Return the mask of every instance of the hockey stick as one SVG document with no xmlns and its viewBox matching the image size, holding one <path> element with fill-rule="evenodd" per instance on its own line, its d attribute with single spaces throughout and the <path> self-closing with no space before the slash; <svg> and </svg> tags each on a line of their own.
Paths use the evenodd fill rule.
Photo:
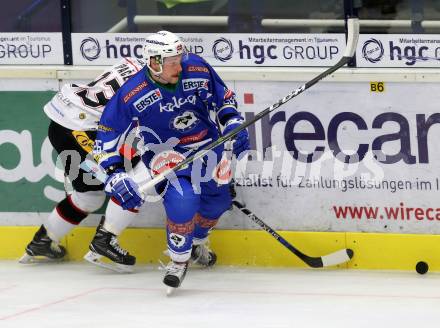
<svg viewBox="0 0 440 328">
<path fill-rule="evenodd" d="M 349 62 L 353 56 L 355 51 L 359 35 L 359 22 L 358 18 L 349 18 L 347 21 L 348 30 L 347 45 L 343 56 L 336 64 L 306 83 L 293 91 L 289 94 L 272 105 L 259 113 L 252 119 L 244 123 L 227 134 L 214 141 L 193 155 L 188 157 L 173 167 L 173 168 L 159 174 L 145 184 L 140 187 L 141 192 L 144 192 L 166 179 L 166 178 L 170 173 L 175 172 L 196 160 L 203 157 L 211 150 L 236 136 L 238 133 L 270 113 L 293 98 L 297 96 L 314 85 L 327 76 L 331 74 Z"/>
<path fill-rule="evenodd" d="M 343 57 L 334 65 L 311 80 L 302 85 L 280 100 L 256 115 L 251 120 L 247 121 L 227 134 L 212 142 L 202 149 L 174 166 L 174 167 L 156 175 L 155 177 L 140 187 L 140 191 L 144 192 L 165 180 L 170 173 L 175 172 L 196 160 L 205 156 L 209 151 L 218 146 L 233 138 L 240 132 L 281 106 L 311 87 L 327 76 L 331 74 L 349 62 L 353 56 L 355 51 L 359 35 L 359 22 L 358 18 L 349 18 L 347 21 L 348 30 L 347 43 Z"/>
<path fill-rule="evenodd" d="M 305 263 L 312 268 L 318 268 L 337 265 L 348 261 L 355 255 L 351 249 L 344 249 L 319 257 L 311 257 L 303 253 L 278 234 L 278 233 L 259 218 L 253 213 L 243 204 L 237 200 L 233 200 L 232 204 L 247 216 L 254 222 L 271 235 L 279 242 L 297 256 Z M 83 170 L 90 173 L 103 183 L 106 180 L 107 176 L 104 169 L 101 167 L 94 161 L 87 159 L 79 165 Z M 235 190 L 233 185 L 231 185 L 231 192 L 232 198 L 235 198 Z M 140 185 L 140 189 L 144 189 L 144 185 Z"/>
<path fill-rule="evenodd" d="M 299 250 L 291 244 L 281 236 L 273 229 L 263 221 L 259 218 L 242 203 L 237 200 L 233 199 L 232 204 L 237 208 L 249 218 L 267 232 L 285 247 L 293 253 L 309 266 L 313 268 L 320 268 L 325 267 L 332 266 L 344 263 L 348 261 L 352 258 L 354 254 L 353 250 L 349 249 L 342 249 L 338 251 L 319 257 L 312 257 L 305 254 Z M 234 186 L 235 185 L 231 184 L 231 193 L 232 197 L 235 198 L 235 191 Z"/>
</svg>

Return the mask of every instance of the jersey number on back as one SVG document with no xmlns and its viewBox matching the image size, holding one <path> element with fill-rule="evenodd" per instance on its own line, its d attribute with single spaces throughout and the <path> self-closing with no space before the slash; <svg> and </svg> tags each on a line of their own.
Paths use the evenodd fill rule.
<svg viewBox="0 0 440 328">
<path fill-rule="evenodd" d="M 101 82 L 105 86 L 110 87 L 111 91 L 111 95 L 108 99 L 106 95 L 103 90 L 92 95 L 89 89 L 82 89 L 82 90 L 74 93 L 80 97 L 85 105 L 89 107 L 94 108 L 104 107 L 111 98 L 117 91 L 121 86 L 118 82 L 116 78 L 111 79 L 107 81 L 103 81 L 112 73 L 110 72 L 106 72 L 98 78 L 91 82 L 87 86 L 91 88 L 95 86 L 97 83 Z M 74 87 L 80 87 L 77 85 L 73 84 Z M 109 91 L 108 93 L 110 95 Z"/>
</svg>

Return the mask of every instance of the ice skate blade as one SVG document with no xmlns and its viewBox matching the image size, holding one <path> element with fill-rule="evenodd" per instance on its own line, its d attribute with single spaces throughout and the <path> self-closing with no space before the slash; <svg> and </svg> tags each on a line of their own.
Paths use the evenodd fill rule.
<svg viewBox="0 0 440 328">
<path fill-rule="evenodd" d="M 108 269 L 115 272 L 122 273 L 132 273 L 133 271 L 133 266 L 125 265 L 117 263 L 107 263 L 100 261 L 103 256 L 96 253 L 92 251 L 89 251 L 84 257 L 85 260 L 93 264 L 103 268 Z"/>
<path fill-rule="evenodd" d="M 168 286 L 167 285 L 166 295 L 167 297 L 172 295 L 176 289 L 176 288 Z"/>
<path fill-rule="evenodd" d="M 54 259 L 43 256 L 33 256 L 26 253 L 17 261 L 21 264 L 25 264 L 44 263 L 51 263 L 62 262 L 63 260 L 63 258 L 58 259 Z"/>
</svg>

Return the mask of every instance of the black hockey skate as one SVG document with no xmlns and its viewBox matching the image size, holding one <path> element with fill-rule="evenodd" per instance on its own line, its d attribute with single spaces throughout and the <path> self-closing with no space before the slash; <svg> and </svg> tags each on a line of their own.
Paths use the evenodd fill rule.
<svg viewBox="0 0 440 328">
<path fill-rule="evenodd" d="M 192 263 L 197 264 L 198 264 L 205 267 L 209 267 L 213 266 L 216 262 L 217 261 L 217 257 L 215 253 L 206 245 L 205 244 L 202 244 L 198 245 L 193 245 L 192 249 L 191 256 Z"/>
<path fill-rule="evenodd" d="M 66 254 L 66 249 L 53 241 L 48 237 L 47 232 L 43 224 L 41 226 L 34 236 L 32 241 L 26 246 L 25 250 L 25 254 L 19 259 L 19 263 L 25 264 L 30 263 L 46 262 L 59 261 L 63 260 L 63 259 Z"/>
<path fill-rule="evenodd" d="M 91 263 L 117 272 L 124 273 L 132 272 L 136 261 L 136 258 L 120 247 L 116 236 L 110 232 L 106 231 L 100 223 L 97 229 L 96 233 L 89 247 L 90 251 L 83 258 Z M 106 263 L 101 261 L 101 257 L 105 257 L 114 263 Z"/>
<path fill-rule="evenodd" d="M 188 267 L 188 262 L 181 262 L 183 263 L 170 261 L 166 267 L 165 269 L 166 271 L 163 281 L 164 284 L 168 286 L 167 293 L 167 295 L 170 295 L 174 289 L 179 287 L 183 281 L 185 277 Z"/>
</svg>

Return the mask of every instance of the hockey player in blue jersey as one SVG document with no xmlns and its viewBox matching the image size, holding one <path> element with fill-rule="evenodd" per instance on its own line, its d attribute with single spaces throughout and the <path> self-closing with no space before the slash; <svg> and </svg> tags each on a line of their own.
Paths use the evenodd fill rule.
<svg viewBox="0 0 440 328">
<path fill-rule="evenodd" d="M 161 31 L 147 38 L 144 53 L 147 64 L 144 70 L 137 73 L 119 89 L 116 95 L 109 101 L 101 118 L 95 145 L 95 159 L 106 170 L 108 177 L 105 183 L 105 190 L 125 209 L 133 209 L 141 206 L 144 201 L 138 186 L 126 173 L 121 156 L 117 153 L 117 147 L 126 132 L 132 128 L 134 123 L 138 125 L 145 149 L 142 159 L 153 175 L 160 173 L 172 167 L 193 152 L 215 140 L 242 124 L 243 118 L 238 112 L 234 93 L 228 88 L 210 65 L 198 55 L 186 53 L 184 45 L 175 34 L 165 31 Z M 216 261 L 216 254 L 207 247 L 208 232 L 216 225 L 219 218 L 231 205 L 228 182 L 224 183 L 217 173 L 221 172 L 223 145 L 219 145 L 210 156 L 214 154 L 216 167 L 212 171 L 206 163 L 193 163 L 179 170 L 166 181 L 156 186 L 157 192 L 161 195 L 167 218 L 166 226 L 168 250 L 171 260 L 168 264 L 163 282 L 170 287 L 179 287 L 185 276 L 190 258 L 203 266 L 212 266 Z M 249 148 L 249 137 L 245 128 L 234 138 L 233 151 L 236 156 Z M 98 234 L 105 235 L 105 231 L 98 231 L 90 247 L 91 251 Z M 212 178 L 206 179 L 206 174 L 212 174 Z M 196 179 L 202 175 L 205 179 Z M 220 132 L 217 122 L 222 127 Z"/>
</svg>

